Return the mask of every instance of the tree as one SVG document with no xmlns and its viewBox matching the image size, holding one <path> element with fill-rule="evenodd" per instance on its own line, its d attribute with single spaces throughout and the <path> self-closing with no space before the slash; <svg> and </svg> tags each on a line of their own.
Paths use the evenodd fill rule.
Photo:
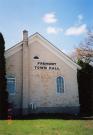
<svg viewBox="0 0 93 135">
<path fill-rule="evenodd" d="M 90 64 L 89 66 L 89 63 L 86 63 L 80 60 L 79 59 L 78 64 L 83 68 L 80 70 L 78 70 L 78 75 L 77 73 L 78 81 L 79 95 L 80 106 L 80 110 L 81 114 L 89 115 L 93 115 L 93 68 Z"/>
<path fill-rule="evenodd" d="M 93 32 L 92 31 L 88 31 L 85 39 L 84 42 L 80 43 L 80 48 L 77 48 L 77 54 L 80 60 L 81 59 L 86 61 L 84 62 L 90 63 L 92 61 L 93 55 Z"/>
<path fill-rule="evenodd" d="M 81 42 L 77 48 L 76 47 L 75 51 L 72 52 L 71 57 L 72 59 L 76 61 L 81 60 L 82 60 L 87 63 L 89 63 L 93 62 L 93 34 L 92 30 L 88 30 L 87 35 L 86 33 L 86 37 L 83 42 Z"/>
<path fill-rule="evenodd" d="M 6 76 L 5 63 L 5 59 L 4 55 L 5 49 L 5 43 L 2 33 L 0 33 L 0 119 L 6 119 L 7 118 L 8 104 L 8 92 L 6 90 Z"/>
</svg>

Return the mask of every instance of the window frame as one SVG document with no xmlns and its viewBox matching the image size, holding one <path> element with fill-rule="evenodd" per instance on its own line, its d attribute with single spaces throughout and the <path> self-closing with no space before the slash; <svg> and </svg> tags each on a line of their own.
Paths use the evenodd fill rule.
<svg viewBox="0 0 93 135">
<path fill-rule="evenodd" d="M 7 90 L 10 96 L 11 95 L 15 95 L 16 93 L 16 77 L 13 75 L 7 75 L 6 78 L 6 82 L 8 79 L 13 80 L 14 80 L 14 87 L 15 89 L 13 93 L 10 93 L 8 90 L 7 88 Z M 8 85 L 8 82 L 7 83 Z"/>
<path fill-rule="evenodd" d="M 64 76 L 60 76 L 62 75 L 56 77 L 56 93 L 57 95 L 61 95 L 65 93 L 65 81 Z M 63 79 L 64 87 L 63 85 L 64 88 L 62 92 L 58 92 L 57 80 L 59 77 L 63 78 Z"/>
</svg>

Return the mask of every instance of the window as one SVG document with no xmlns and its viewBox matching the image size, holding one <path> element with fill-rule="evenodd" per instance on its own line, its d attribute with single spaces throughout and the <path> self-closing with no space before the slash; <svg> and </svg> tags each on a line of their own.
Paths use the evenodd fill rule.
<svg viewBox="0 0 93 135">
<path fill-rule="evenodd" d="M 10 95 L 11 94 L 15 94 L 15 77 L 11 76 L 7 76 L 7 89 Z"/>
<path fill-rule="evenodd" d="M 38 56 L 34 56 L 34 59 L 39 59 L 39 57 Z"/>
<path fill-rule="evenodd" d="M 64 78 L 60 76 L 56 78 L 58 79 L 56 80 L 57 82 L 57 93 L 64 93 Z"/>
</svg>

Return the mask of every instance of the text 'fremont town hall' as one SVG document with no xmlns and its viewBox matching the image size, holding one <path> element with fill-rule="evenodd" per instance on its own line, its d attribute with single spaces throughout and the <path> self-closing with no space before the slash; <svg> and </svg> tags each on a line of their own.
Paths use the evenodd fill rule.
<svg viewBox="0 0 93 135">
<path fill-rule="evenodd" d="M 9 100 L 13 105 L 14 110 L 15 114 L 20 114 L 21 110 L 23 114 L 37 113 L 41 112 L 42 113 L 59 113 L 63 112 L 68 113 L 78 113 L 79 111 L 79 98 L 78 94 L 77 73 L 77 69 L 81 68 L 62 52 L 53 45 L 47 40 L 38 33 L 33 34 L 33 35 L 28 37 L 28 33 L 25 29 L 23 32 L 23 40 L 19 43 L 6 51 L 5 53 L 6 61 L 7 83 L 7 87 L 9 94 Z"/>
</svg>

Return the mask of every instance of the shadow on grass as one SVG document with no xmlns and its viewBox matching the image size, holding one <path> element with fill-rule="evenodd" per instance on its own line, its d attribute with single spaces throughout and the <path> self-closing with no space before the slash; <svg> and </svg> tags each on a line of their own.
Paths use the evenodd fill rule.
<svg viewBox="0 0 93 135">
<path fill-rule="evenodd" d="M 51 113 L 41 113 L 37 114 L 33 114 L 21 116 L 17 116 L 13 119 L 16 120 L 30 120 L 43 119 L 53 119 L 66 120 L 93 120 L 93 116 L 81 115 L 75 115 L 69 114 L 59 113 L 61 114 L 57 113 L 56 114 L 54 113 L 55 114 Z"/>
</svg>

